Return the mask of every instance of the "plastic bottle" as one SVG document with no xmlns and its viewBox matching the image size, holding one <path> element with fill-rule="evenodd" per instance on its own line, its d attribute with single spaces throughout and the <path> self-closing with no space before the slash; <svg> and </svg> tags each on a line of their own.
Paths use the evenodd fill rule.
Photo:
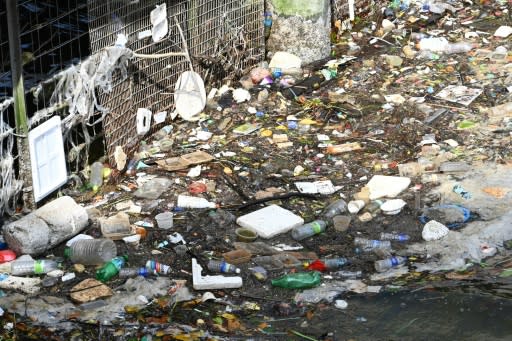
<svg viewBox="0 0 512 341">
<path fill-rule="evenodd" d="M 160 140 L 162 139 L 171 133 L 173 129 L 173 126 L 169 125 L 167 125 L 163 127 L 155 133 L 153 134 L 153 138 L 156 140 Z"/>
<path fill-rule="evenodd" d="M 324 272 L 337 270 L 349 263 L 348 259 L 343 257 L 337 257 L 339 258 L 318 259 L 312 262 L 307 268 L 309 270 L 314 270 Z"/>
<path fill-rule="evenodd" d="M 12 261 L 16 259 L 16 255 L 14 251 L 10 250 L 0 250 L 0 263 L 3 263 Z"/>
<path fill-rule="evenodd" d="M 321 277 L 319 272 L 315 271 L 310 272 L 301 272 L 291 273 L 278 278 L 271 281 L 271 285 L 283 288 L 295 289 L 310 288 L 314 287 L 320 284 Z"/>
<path fill-rule="evenodd" d="M 326 207 L 323 211 L 321 215 L 326 218 L 330 219 L 337 215 L 340 215 L 347 212 L 347 203 L 342 199 L 340 199 L 333 202 Z"/>
<path fill-rule="evenodd" d="M 321 220 L 315 220 L 315 221 L 308 223 L 298 227 L 295 227 L 291 232 L 293 240 L 294 239 L 298 241 L 302 240 L 309 237 L 322 232 L 325 231 L 327 225 L 325 221 Z"/>
<path fill-rule="evenodd" d="M 384 249 L 391 249 L 391 242 L 388 240 L 383 241 L 379 240 L 371 240 L 364 238 L 357 237 L 354 239 L 354 243 L 356 246 L 360 246 L 363 250 Z"/>
<path fill-rule="evenodd" d="M 170 266 L 158 262 L 154 260 L 148 260 L 146 263 L 145 267 L 148 271 L 150 273 L 157 275 L 161 274 L 162 275 L 167 275 L 170 271 Z"/>
<path fill-rule="evenodd" d="M 362 271 L 337 271 L 332 273 L 333 276 L 346 278 L 353 279 L 362 277 Z"/>
<path fill-rule="evenodd" d="M 388 233 L 382 232 L 380 236 L 380 239 L 383 240 L 394 240 L 402 242 L 404 241 L 408 241 L 410 238 L 410 236 L 406 234 L 402 233 L 395 233 L 397 232 Z"/>
<path fill-rule="evenodd" d="M 417 45 L 418 49 L 423 50 L 428 50 L 434 52 L 439 52 L 447 54 L 463 53 L 468 52 L 473 48 L 472 44 L 465 42 L 450 43 L 446 38 L 442 37 L 433 37 L 429 38 L 424 38 L 419 41 Z"/>
<path fill-rule="evenodd" d="M 91 170 L 90 174 L 89 183 L 93 188 L 93 189 L 97 189 L 103 185 L 103 168 L 104 168 L 102 163 L 98 161 L 95 161 L 91 166 Z"/>
<path fill-rule="evenodd" d="M 11 265 L 11 274 L 15 276 L 22 275 L 41 274 L 45 274 L 54 270 L 58 269 L 58 264 L 56 261 L 45 259 L 40 260 L 22 260 L 14 261 Z"/>
<path fill-rule="evenodd" d="M 146 268 L 147 267 L 141 267 L 137 268 L 121 268 L 119 272 L 119 277 L 124 278 L 136 277 L 137 276 L 148 277 L 150 273 L 149 272 Z"/>
<path fill-rule="evenodd" d="M 183 195 L 179 195 L 177 201 L 177 206 L 183 208 L 216 208 L 217 206 L 215 203 L 211 202 L 204 198 Z"/>
<path fill-rule="evenodd" d="M 106 282 L 118 274 L 120 270 L 124 265 L 127 260 L 127 256 L 119 256 L 114 258 L 110 261 L 104 264 L 101 268 L 96 271 L 96 279 L 102 282 Z"/>
<path fill-rule="evenodd" d="M 240 273 L 240 269 L 231 264 L 224 261 L 210 260 L 207 265 L 208 269 L 213 272 L 228 273 Z"/>
<path fill-rule="evenodd" d="M 407 260 L 407 258 L 399 256 L 394 256 L 389 258 L 382 260 L 375 261 L 375 268 L 377 272 L 383 272 L 393 267 L 397 267 L 399 265 L 404 264 Z"/>
<path fill-rule="evenodd" d="M 107 239 L 83 239 L 76 241 L 68 248 L 64 251 L 64 255 L 70 259 L 74 263 L 79 263 L 85 265 L 94 265 L 103 264 L 113 259 L 117 254 L 117 249 L 114 241 Z"/>
</svg>

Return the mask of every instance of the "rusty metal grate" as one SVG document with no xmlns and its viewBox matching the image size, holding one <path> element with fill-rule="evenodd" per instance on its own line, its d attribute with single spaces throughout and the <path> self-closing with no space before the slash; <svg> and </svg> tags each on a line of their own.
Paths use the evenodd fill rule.
<svg viewBox="0 0 512 341">
<path fill-rule="evenodd" d="M 264 56 L 263 22 L 264 0 L 223 0 L 157 1 L 151 0 L 135 1 L 89 0 L 88 4 L 91 20 L 89 29 L 92 53 L 114 44 L 118 33 L 123 33 L 129 37 L 127 47 L 138 53 L 147 54 L 157 54 L 182 51 L 182 43 L 178 29 L 174 22 L 175 16 L 184 32 L 195 69 L 208 82 L 212 84 L 229 76 L 239 76 L 241 70 L 262 60 Z M 116 146 L 128 147 L 137 143 L 135 115 L 138 107 L 148 108 L 154 113 L 173 109 L 173 91 L 175 83 L 182 72 L 189 70 L 189 65 L 183 57 L 168 57 L 159 59 L 133 59 L 129 80 L 115 82 L 112 93 L 101 95 L 102 104 L 111 110 L 104 122 L 104 127 L 107 156 L 113 161 L 113 153 Z M 151 38 L 137 39 L 138 33 L 151 28 L 150 13 L 156 6 L 166 2 L 169 26 L 169 32 L 165 39 L 157 43 L 152 43 Z"/>
</svg>

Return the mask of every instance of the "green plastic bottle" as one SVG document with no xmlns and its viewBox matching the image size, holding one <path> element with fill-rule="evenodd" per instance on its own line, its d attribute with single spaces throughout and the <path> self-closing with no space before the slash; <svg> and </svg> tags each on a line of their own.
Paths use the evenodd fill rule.
<svg viewBox="0 0 512 341">
<path fill-rule="evenodd" d="M 118 274 L 120 269 L 122 268 L 127 260 L 127 256 L 114 257 L 111 261 L 104 264 L 101 268 L 96 271 L 96 279 L 102 282 L 106 282 L 110 280 L 110 279 Z"/>
<path fill-rule="evenodd" d="M 288 274 L 276 279 L 272 280 L 271 283 L 274 286 L 285 288 L 294 289 L 311 288 L 316 286 L 320 284 L 320 280 L 321 278 L 320 273 L 316 271 L 310 272 L 301 272 Z"/>
</svg>

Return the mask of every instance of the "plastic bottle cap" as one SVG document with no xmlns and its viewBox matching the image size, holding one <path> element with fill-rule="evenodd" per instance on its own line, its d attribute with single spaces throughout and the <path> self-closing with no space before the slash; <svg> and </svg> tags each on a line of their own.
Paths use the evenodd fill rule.
<svg viewBox="0 0 512 341">
<path fill-rule="evenodd" d="M 242 271 L 238 268 L 236 268 L 235 272 L 238 274 Z"/>
</svg>

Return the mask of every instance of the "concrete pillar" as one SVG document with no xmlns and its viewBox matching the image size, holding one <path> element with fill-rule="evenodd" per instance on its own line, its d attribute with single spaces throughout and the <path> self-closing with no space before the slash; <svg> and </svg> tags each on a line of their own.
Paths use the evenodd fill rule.
<svg viewBox="0 0 512 341">
<path fill-rule="evenodd" d="M 272 13 L 272 26 L 270 36 L 267 41 L 267 51 L 272 54 L 278 51 L 285 51 L 296 55 L 301 58 L 303 65 L 329 56 L 331 49 L 330 37 L 331 25 L 331 11 L 330 0 L 267 0 L 267 6 L 266 11 Z"/>
</svg>

